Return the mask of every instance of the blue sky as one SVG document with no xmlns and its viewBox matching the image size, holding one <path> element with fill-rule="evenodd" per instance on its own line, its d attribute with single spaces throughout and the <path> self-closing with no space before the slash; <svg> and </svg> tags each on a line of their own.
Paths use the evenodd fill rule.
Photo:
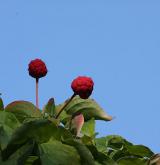
<svg viewBox="0 0 160 165">
<path fill-rule="evenodd" d="M 100 136 L 111 134 L 116 134 L 121 135 L 130 141 L 136 144 L 143 144 L 148 146 L 155 152 L 160 152 L 160 129 L 159 125 L 160 111 L 160 24 L 159 20 L 160 16 L 160 1 L 138 0 L 131 1 L 117 0 L 110 1 L 102 0 L 83 0 L 79 1 L 63 0 L 59 1 L 51 0 L 36 0 L 32 1 L 16 0 L 12 1 L 6 0 L 0 0 L 0 73 L 1 77 L 0 86 L 0 91 L 6 104 L 15 100 L 27 100 L 35 103 L 35 80 L 28 76 L 27 69 L 29 61 L 36 58 L 42 58 L 46 63 L 49 71 L 47 76 L 40 80 L 40 106 L 42 107 L 50 97 L 55 97 L 57 104 L 62 102 L 72 94 L 70 87 L 70 83 L 76 76 L 81 75 L 91 76 L 95 82 L 95 89 L 92 96 L 106 111 L 107 113 L 116 117 L 116 119 L 110 122 L 97 121 L 97 131 L 100 132 Z"/>
</svg>

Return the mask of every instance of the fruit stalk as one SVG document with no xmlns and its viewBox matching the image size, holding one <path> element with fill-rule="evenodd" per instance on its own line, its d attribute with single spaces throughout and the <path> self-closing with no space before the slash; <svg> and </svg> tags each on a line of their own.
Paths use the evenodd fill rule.
<svg viewBox="0 0 160 165">
<path fill-rule="evenodd" d="M 45 76 L 46 76 L 46 75 L 48 71 L 46 66 L 44 62 L 40 59 L 34 59 L 36 60 L 32 60 L 29 64 L 28 67 L 29 75 L 34 78 L 36 79 L 36 106 L 39 110 L 39 103 L 38 92 L 38 88 L 39 78 L 41 78 Z"/>
<path fill-rule="evenodd" d="M 40 79 L 36 78 L 36 106 L 39 110 L 39 104 L 38 91 L 38 86 L 39 80 Z"/>
<path fill-rule="evenodd" d="M 60 110 L 55 118 L 57 119 L 59 117 L 62 112 L 73 99 L 76 95 L 75 92 L 71 97 L 66 103 L 65 105 L 64 103 L 64 105 Z"/>
</svg>

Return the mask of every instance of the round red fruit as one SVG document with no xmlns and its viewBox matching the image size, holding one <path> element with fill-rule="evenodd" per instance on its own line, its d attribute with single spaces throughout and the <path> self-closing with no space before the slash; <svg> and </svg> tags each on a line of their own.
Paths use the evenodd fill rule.
<svg viewBox="0 0 160 165">
<path fill-rule="evenodd" d="M 48 70 L 47 72 L 47 68 L 44 62 L 40 59 L 34 59 L 36 60 L 32 60 L 29 64 L 28 67 L 29 75 L 32 76 L 32 77 L 37 79 L 43 77 L 47 74 Z"/>
<path fill-rule="evenodd" d="M 84 76 L 80 76 L 78 77 L 72 81 L 71 87 L 76 95 L 78 95 L 83 99 L 88 99 L 88 98 L 92 93 L 94 84 L 93 80 L 89 77 Z"/>
</svg>

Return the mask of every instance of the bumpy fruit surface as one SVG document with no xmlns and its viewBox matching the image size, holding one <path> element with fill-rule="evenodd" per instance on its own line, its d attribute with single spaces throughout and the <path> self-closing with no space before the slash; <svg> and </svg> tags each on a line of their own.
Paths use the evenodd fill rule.
<svg viewBox="0 0 160 165">
<path fill-rule="evenodd" d="M 32 60 L 29 64 L 28 67 L 29 75 L 33 77 L 34 78 L 38 78 L 36 79 L 43 77 L 47 74 L 47 69 L 45 63 L 40 59 L 34 59 L 36 60 Z"/>
<path fill-rule="evenodd" d="M 88 99 L 88 98 L 91 94 L 93 90 L 94 83 L 92 79 L 89 77 L 84 76 L 80 76 L 78 77 L 72 81 L 72 82 L 71 86 L 75 94 L 78 95 L 83 99 Z"/>
</svg>

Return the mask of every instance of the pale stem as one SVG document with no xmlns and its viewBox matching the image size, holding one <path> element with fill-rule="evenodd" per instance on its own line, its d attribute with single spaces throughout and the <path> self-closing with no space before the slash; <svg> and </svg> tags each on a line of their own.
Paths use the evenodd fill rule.
<svg viewBox="0 0 160 165">
<path fill-rule="evenodd" d="M 39 81 L 38 80 L 40 79 L 36 78 L 36 106 L 39 110 L 39 106 L 38 93 L 38 83 Z"/>
</svg>

